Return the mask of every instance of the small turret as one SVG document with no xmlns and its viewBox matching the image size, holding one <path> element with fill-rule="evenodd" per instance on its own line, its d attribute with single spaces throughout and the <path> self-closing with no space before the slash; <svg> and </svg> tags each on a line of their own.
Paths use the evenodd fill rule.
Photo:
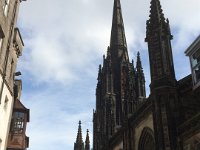
<svg viewBox="0 0 200 150">
<path fill-rule="evenodd" d="M 87 131 L 85 143 L 85 150 L 90 150 L 90 145 L 89 134 L 89 130 L 87 128 Z"/>
<path fill-rule="evenodd" d="M 74 143 L 74 150 L 84 150 L 84 145 L 82 137 L 82 132 L 81 125 L 81 121 L 79 121 L 78 132 L 77 134 L 76 143 Z"/>
</svg>

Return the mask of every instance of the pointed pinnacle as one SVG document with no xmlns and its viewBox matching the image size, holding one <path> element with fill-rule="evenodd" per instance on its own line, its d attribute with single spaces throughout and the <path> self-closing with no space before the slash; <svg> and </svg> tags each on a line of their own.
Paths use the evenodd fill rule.
<svg viewBox="0 0 200 150">
<path fill-rule="evenodd" d="M 97 80 L 100 81 L 101 79 L 101 68 L 102 70 L 101 65 L 99 65 L 99 68 Z"/>
<path fill-rule="evenodd" d="M 86 139 L 85 143 L 88 144 L 90 143 L 89 138 L 89 130 L 87 129 Z"/>
<path fill-rule="evenodd" d="M 120 0 L 114 0 L 113 15 L 112 25 L 111 36 L 110 46 L 120 46 L 128 48 L 127 47 L 125 33 L 123 21 L 121 7 Z"/>
<path fill-rule="evenodd" d="M 153 24 L 158 23 L 166 21 L 165 20 L 162 8 L 161 7 L 160 1 L 158 0 L 152 0 L 151 3 L 150 9 L 151 7 L 150 12 L 150 16 L 149 14 L 150 18 L 150 22 Z"/>
<path fill-rule="evenodd" d="M 138 72 L 139 70 L 142 71 L 143 70 L 141 62 L 140 55 L 139 51 L 138 50 L 137 57 L 137 62 L 136 67 Z"/>
<path fill-rule="evenodd" d="M 77 136 L 76 143 L 80 143 L 81 144 L 83 142 L 82 137 L 82 132 L 81 125 L 81 121 L 79 121 L 78 131 Z"/>
</svg>

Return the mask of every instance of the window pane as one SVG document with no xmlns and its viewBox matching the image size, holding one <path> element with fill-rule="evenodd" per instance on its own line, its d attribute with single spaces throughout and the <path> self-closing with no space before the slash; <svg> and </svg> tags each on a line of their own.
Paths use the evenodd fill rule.
<svg viewBox="0 0 200 150">
<path fill-rule="evenodd" d="M 12 132 L 16 134 L 22 133 L 23 132 L 24 122 L 24 113 L 20 112 L 14 112 L 13 120 L 11 121 L 13 122 L 12 125 L 13 123 L 12 128 Z"/>
<path fill-rule="evenodd" d="M 23 118 L 17 118 L 15 119 L 14 120 L 14 125 L 13 132 L 16 133 L 22 133 L 23 129 L 24 122 Z"/>
</svg>

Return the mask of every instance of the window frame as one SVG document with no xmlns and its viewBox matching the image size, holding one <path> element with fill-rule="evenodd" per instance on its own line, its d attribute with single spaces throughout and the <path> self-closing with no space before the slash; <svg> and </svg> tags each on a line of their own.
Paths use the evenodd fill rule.
<svg viewBox="0 0 200 150">
<path fill-rule="evenodd" d="M 199 48 L 190 56 L 190 60 L 191 68 L 192 72 L 193 84 L 194 87 L 198 87 L 200 84 L 200 58 L 199 59 L 198 61 L 198 58 L 195 62 L 194 56 L 197 52 L 198 53 L 200 53 L 200 52 L 200 48 Z M 197 77 L 197 72 L 196 71 L 198 68 L 199 70 L 198 70 L 199 74 Z M 199 58 L 200 56 L 200 54 L 199 54 Z"/>
<path fill-rule="evenodd" d="M 12 122 L 12 130 L 11 128 L 12 133 L 17 134 L 22 134 L 24 132 L 25 120 L 25 113 L 23 112 L 14 112 Z"/>
</svg>

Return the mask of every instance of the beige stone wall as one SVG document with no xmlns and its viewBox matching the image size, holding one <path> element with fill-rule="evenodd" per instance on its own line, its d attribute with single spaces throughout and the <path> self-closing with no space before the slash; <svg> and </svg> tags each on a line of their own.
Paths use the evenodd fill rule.
<svg viewBox="0 0 200 150">
<path fill-rule="evenodd" d="M 135 132 L 135 137 L 134 135 L 135 143 L 135 150 L 139 149 L 138 148 L 138 145 L 141 134 L 144 128 L 147 127 L 153 130 L 153 118 L 152 113 L 149 113 L 149 115 L 145 115 L 147 116 L 140 121 L 142 122 L 140 122 L 136 125 Z"/>
<path fill-rule="evenodd" d="M 17 19 L 19 6 L 20 2 L 19 0 L 10 0 L 7 11 L 7 15 L 5 15 L 2 4 L 2 1 L 0 1 L 0 25 L 2 29 L 5 36 L 2 40 L 1 38 L 0 54 L 0 70 L 2 74 L 5 66 L 5 60 L 7 53 L 8 55 L 7 51 L 9 50 L 8 60 L 6 70 L 6 80 L 10 90 L 12 91 L 13 85 L 13 74 L 15 71 L 17 62 L 17 58 L 16 49 L 13 44 L 14 32 L 14 28 L 16 27 L 16 23 Z M 12 68 L 11 66 L 12 63 Z M 17 1 L 17 5 L 16 3 Z M 12 24 L 13 22 L 13 26 Z"/>
</svg>

